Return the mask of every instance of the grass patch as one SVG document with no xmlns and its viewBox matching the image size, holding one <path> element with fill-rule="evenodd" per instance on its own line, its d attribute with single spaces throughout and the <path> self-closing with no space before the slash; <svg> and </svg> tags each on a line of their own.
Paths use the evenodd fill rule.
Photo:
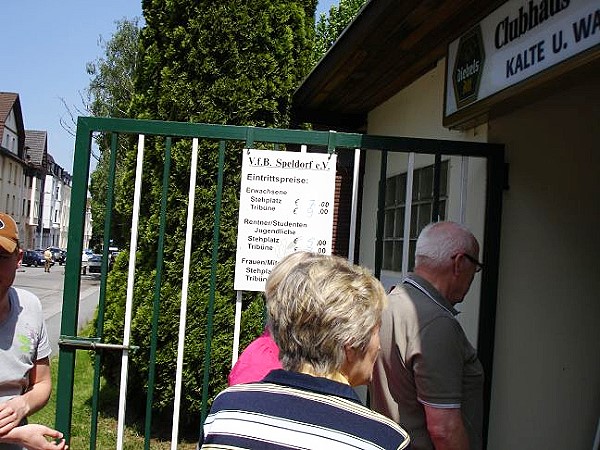
<svg viewBox="0 0 600 450">
<path fill-rule="evenodd" d="M 78 450 L 90 448 L 91 410 L 94 373 L 94 368 L 90 355 L 87 351 L 77 351 L 75 374 L 75 383 L 73 397 L 73 413 L 70 448 Z M 101 383 L 101 402 L 98 420 L 97 442 L 96 449 L 101 450 L 116 449 L 117 433 L 117 424 L 116 411 L 118 407 L 118 387 L 110 386 L 102 378 Z M 53 387 L 53 393 L 46 407 L 29 418 L 31 423 L 38 423 L 53 427 L 54 423 L 56 407 L 56 385 L 58 366 L 58 358 L 53 358 L 51 364 Z M 144 448 L 143 423 L 126 426 L 124 436 L 124 450 L 138 450 Z M 165 450 L 170 449 L 170 442 L 151 438 L 150 449 Z M 185 450 L 194 450 L 196 446 L 195 442 L 183 442 L 178 445 L 178 449 Z M 145 402 L 145 395 L 139 400 Z M 171 424 L 162 424 L 170 428 Z"/>
</svg>

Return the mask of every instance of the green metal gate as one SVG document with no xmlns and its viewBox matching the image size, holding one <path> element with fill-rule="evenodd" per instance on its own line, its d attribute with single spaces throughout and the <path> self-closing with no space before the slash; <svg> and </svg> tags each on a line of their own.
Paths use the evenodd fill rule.
<svg viewBox="0 0 600 450">
<path fill-rule="evenodd" d="M 69 440 L 71 432 L 75 359 L 77 349 L 122 351 L 122 372 L 126 381 L 128 356 L 132 348 L 128 331 L 131 311 L 125 310 L 125 331 L 122 345 L 103 343 L 104 304 L 110 243 L 111 213 L 113 207 L 117 148 L 120 139 L 137 136 L 138 146 L 137 169 L 141 179 L 145 136 L 164 139 L 163 181 L 157 255 L 148 385 L 146 403 L 145 448 L 150 448 L 151 416 L 154 381 L 154 362 L 164 247 L 166 208 L 172 139 L 192 139 L 194 143 L 191 150 L 192 166 L 190 180 L 195 179 L 195 162 L 197 158 L 197 139 L 218 142 L 218 167 L 214 215 L 211 274 L 205 349 L 205 366 L 203 372 L 201 423 L 206 418 L 212 331 L 212 321 L 215 293 L 218 288 L 215 283 L 218 252 L 224 160 L 229 146 L 253 148 L 266 144 L 274 149 L 306 146 L 309 151 L 347 152 L 356 150 L 377 151 L 381 155 L 376 239 L 375 244 L 375 275 L 380 276 L 382 269 L 382 261 L 387 162 L 389 154 L 397 153 L 434 155 L 437 168 L 442 155 L 456 155 L 485 158 L 486 162 L 485 211 L 483 245 L 483 260 L 486 266 L 481 283 L 481 297 L 485 298 L 480 307 L 478 341 L 479 354 L 486 373 L 486 411 L 488 410 L 491 387 L 499 249 L 502 190 L 504 182 L 504 151 L 501 145 L 439 140 L 376 136 L 348 133 L 325 132 L 122 119 L 79 117 L 77 125 L 68 243 L 62 315 L 57 396 L 56 426 Z M 94 132 L 111 136 L 110 169 L 108 183 L 97 328 L 95 337 L 85 338 L 77 336 L 80 285 L 81 261 L 77 255 L 82 255 L 90 162 Z M 133 296 L 133 277 L 135 269 L 135 252 L 139 207 L 134 196 L 127 296 Z M 95 374 L 90 433 L 90 449 L 96 449 L 100 357 L 99 353 L 95 361 Z M 182 381 L 177 378 L 171 448 L 177 448 L 179 414 L 177 395 Z M 126 386 L 122 386 L 118 421 L 124 420 Z M 193 219 L 194 194 L 191 186 L 188 209 L 188 226 Z M 185 321 L 185 314 L 180 325 L 180 340 L 182 344 Z M 182 288 L 182 311 L 187 296 L 185 284 Z M 122 448 L 124 438 L 119 434 L 117 448 Z M 140 182 L 136 177 L 136 192 L 140 189 Z M 183 267 L 190 263 L 188 253 Z M 182 365 L 181 356 L 177 359 L 178 366 Z M 438 218 L 436 209 L 431 218 Z"/>
</svg>

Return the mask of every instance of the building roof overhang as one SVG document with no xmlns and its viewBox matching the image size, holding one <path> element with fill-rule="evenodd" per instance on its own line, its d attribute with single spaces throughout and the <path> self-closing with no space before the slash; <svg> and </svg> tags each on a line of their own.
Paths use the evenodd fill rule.
<svg viewBox="0 0 600 450">
<path fill-rule="evenodd" d="M 294 93 L 292 114 L 294 123 L 310 122 L 317 128 L 324 129 L 333 128 L 344 131 L 365 131 L 368 112 L 384 102 L 434 67 L 439 60 L 445 56 L 448 44 L 458 37 L 506 0 L 370 0 Z"/>
</svg>

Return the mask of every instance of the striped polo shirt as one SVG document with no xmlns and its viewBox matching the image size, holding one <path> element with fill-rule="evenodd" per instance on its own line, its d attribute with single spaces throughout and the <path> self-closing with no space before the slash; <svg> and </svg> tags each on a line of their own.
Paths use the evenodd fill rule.
<svg viewBox="0 0 600 450">
<path fill-rule="evenodd" d="M 204 425 L 203 449 L 322 449 L 333 450 L 408 449 L 410 440 L 407 433 L 393 421 L 363 406 L 350 386 L 332 380 L 284 370 L 273 370 L 260 382 L 233 386 L 220 393 L 215 399 Z"/>
</svg>

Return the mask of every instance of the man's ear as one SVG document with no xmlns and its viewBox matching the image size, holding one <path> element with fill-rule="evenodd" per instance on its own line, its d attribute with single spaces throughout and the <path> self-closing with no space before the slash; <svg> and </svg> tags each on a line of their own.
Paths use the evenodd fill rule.
<svg viewBox="0 0 600 450">
<path fill-rule="evenodd" d="M 353 365 L 358 358 L 358 353 L 357 349 L 354 348 L 347 344 L 347 345 L 344 346 L 344 349 L 346 357 L 346 361 L 351 365 Z"/>
<path fill-rule="evenodd" d="M 464 261 L 464 255 L 463 255 L 459 253 L 454 259 L 453 257 L 453 275 L 456 276 L 460 275 L 462 273 Z"/>
<path fill-rule="evenodd" d="M 21 267 L 21 266 L 23 255 L 24 254 L 22 249 L 20 248 L 19 247 L 18 253 L 17 268 Z"/>
</svg>

